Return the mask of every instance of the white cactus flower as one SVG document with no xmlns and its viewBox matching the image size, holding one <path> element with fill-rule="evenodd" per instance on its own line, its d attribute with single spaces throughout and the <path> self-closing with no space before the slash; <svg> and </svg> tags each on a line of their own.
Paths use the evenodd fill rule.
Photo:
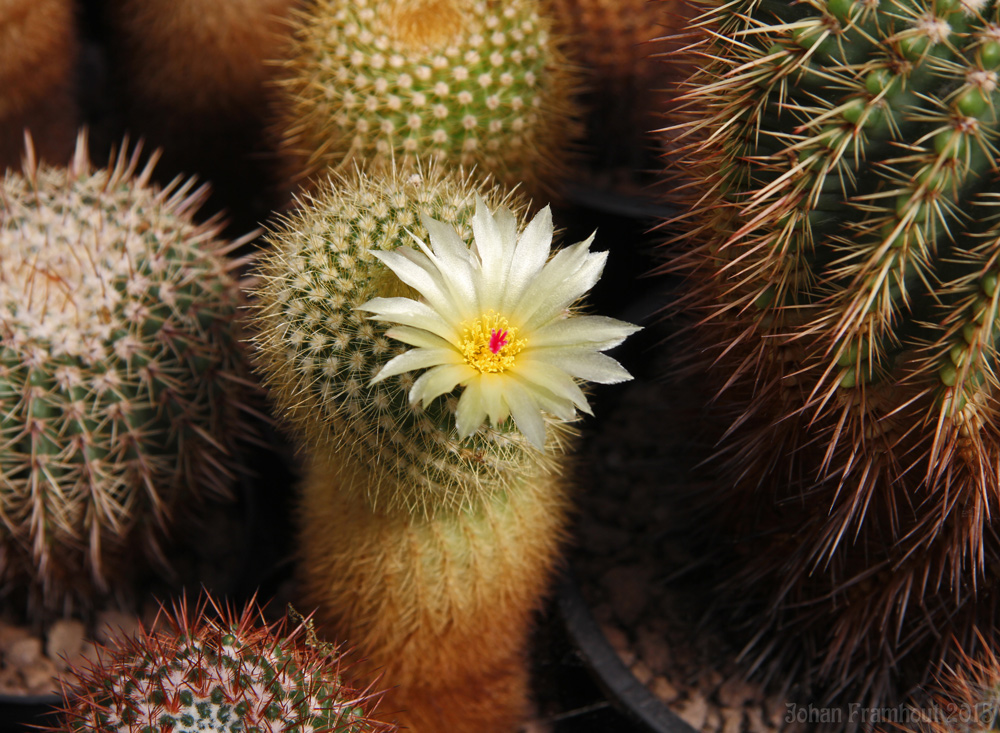
<svg viewBox="0 0 1000 733">
<path fill-rule="evenodd" d="M 590 408 L 577 379 L 609 384 L 631 379 L 631 375 L 613 358 L 600 353 L 617 345 L 640 327 L 612 318 L 574 314 L 570 307 L 599 280 L 608 253 L 588 251 L 594 236 L 550 255 L 553 227 L 549 207 L 539 212 L 518 237 L 515 215 L 501 206 L 493 215 L 478 196 L 471 246 L 465 243 L 451 226 L 424 216 L 422 222 L 430 235 L 430 246 L 414 235 L 419 250 L 407 247 L 373 253 L 403 281 L 422 296 L 421 301 L 405 297 L 375 298 L 358 307 L 378 320 L 395 324 L 386 335 L 415 347 L 391 359 L 377 374 L 372 383 L 412 370 L 427 369 L 415 380 L 409 394 L 410 403 L 428 403 L 460 385 L 464 387 L 457 406 L 456 427 L 462 439 L 474 433 L 487 418 L 496 427 L 510 417 L 532 444 L 542 450 L 545 442 L 544 412 L 564 420 L 573 420 L 578 409 L 590 414 Z"/>
</svg>

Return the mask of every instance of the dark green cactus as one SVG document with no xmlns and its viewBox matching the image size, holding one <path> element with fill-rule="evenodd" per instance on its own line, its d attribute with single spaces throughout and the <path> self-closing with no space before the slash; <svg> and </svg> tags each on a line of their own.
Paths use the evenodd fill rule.
<svg viewBox="0 0 1000 733">
<path fill-rule="evenodd" d="M 742 544 L 744 561 L 727 583 L 733 597 L 753 611 L 762 662 L 768 658 L 786 679 L 814 681 L 842 699 L 886 702 L 902 686 L 925 676 L 929 659 L 941 656 L 953 637 L 968 639 L 975 619 L 992 619 L 1000 560 L 996 518 L 1000 505 L 1000 421 L 997 414 L 997 339 L 1000 334 L 1000 178 L 997 163 L 1000 20 L 994 3 L 951 0 L 741 0 L 709 7 L 697 25 L 707 33 L 676 124 L 674 172 L 686 182 L 685 212 L 672 222 L 687 247 L 673 267 L 688 279 L 680 304 L 698 320 L 690 332 L 699 341 L 689 374 L 712 373 L 730 424 L 721 444 L 721 531 Z"/>
</svg>

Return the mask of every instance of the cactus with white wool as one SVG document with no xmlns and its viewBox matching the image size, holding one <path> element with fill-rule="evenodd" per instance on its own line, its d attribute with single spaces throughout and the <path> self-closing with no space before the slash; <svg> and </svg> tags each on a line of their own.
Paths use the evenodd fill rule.
<svg viewBox="0 0 1000 733">
<path fill-rule="evenodd" d="M 251 601 L 240 614 L 207 597 L 190 609 L 186 599 L 175 602 L 172 612 L 162 608 L 152 627 L 99 647 L 96 660 L 87 668 L 74 668 L 63 689 L 64 705 L 61 718 L 45 729 L 52 733 L 131 733 L 144 730 L 211 731 L 259 731 L 263 733 L 322 730 L 340 733 L 389 733 L 396 728 L 373 717 L 380 693 L 372 690 L 356 690 L 345 682 L 341 649 L 315 639 L 308 621 L 290 629 L 286 620 L 266 624 L 262 610 Z"/>
</svg>

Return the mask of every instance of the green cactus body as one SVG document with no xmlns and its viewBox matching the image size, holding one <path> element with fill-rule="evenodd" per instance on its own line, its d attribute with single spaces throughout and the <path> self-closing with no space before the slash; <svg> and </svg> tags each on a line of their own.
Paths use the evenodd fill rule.
<svg viewBox="0 0 1000 733">
<path fill-rule="evenodd" d="M 65 704 L 62 721 L 48 729 L 53 733 L 129 733 L 148 730 L 199 731 L 259 731 L 263 733 L 321 730 L 342 733 L 386 733 L 396 729 L 370 717 L 378 693 L 354 691 L 342 681 L 339 651 L 306 636 L 300 627 L 287 634 L 284 622 L 264 626 L 260 609 L 251 604 L 240 614 L 216 608 L 217 616 L 208 612 L 206 602 L 190 612 L 182 600 L 171 614 L 161 612 L 153 630 L 145 630 L 102 649 L 97 662 L 90 669 L 72 671 L 75 678 L 64 692 Z"/>
<path fill-rule="evenodd" d="M 483 429 L 461 442 L 454 433 L 455 398 L 436 400 L 425 407 L 411 404 L 407 396 L 415 378 L 409 372 L 371 385 L 372 379 L 389 359 L 406 349 L 384 335 L 388 328 L 354 309 L 375 296 L 412 295 L 412 291 L 370 253 L 375 249 L 388 250 L 413 243 L 411 236 L 428 237 L 419 218 L 422 213 L 456 227 L 461 237 L 470 237 L 476 187 L 462 176 L 446 175 L 434 166 L 424 174 L 382 173 L 341 184 L 330 184 L 302 202 L 306 205 L 268 236 L 275 248 L 262 259 L 255 317 L 259 367 L 280 412 L 310 449 L 320 455 L 335 454 L 357 466 L 356 475 L 343 489 L 361 492 L 373 507 L 425 516 L 470 506 L 479 495 L 505 490 L 514 480 L 552 466 L 552 459 L 533 448 L 511 424 Z M 570 428 L 554 420 L 550 432 L 554 446 L 567 441 Z M 494 207 L 503 199 L 497 188 L 481 190 Z"/>
<path fill-rule="evenodd" d="M 730 585 L 742 599 L 756 599 L 780 640 L 771 647 L 790 676 L 801 656 L 802 637 L 788 630 L 810 628 L 808 669 L 833 686 L 882 701 L 902 676 L 925 674 L 928 649 L 940 653 L 950 633 L 967 637 L 977 612 L 993 607 L 984 573 L 994 577 L 1000 554 L 994 528 L 1000 492 L 996 359 L 1000 233 L 996 144 L 1000 26 L 994 3 L 909 0 L 772 2 L 736 2 L 712 9 L 700 20 L 713 28 L 700 69 L 688 80 L 686 102 L 676 130 L 686 147 L 677 155 L 678 174 L 691 181 L 688 211 L 673 222 L 692 245 L 675 266 L 689 278 L 683 303 L 698 315 L 694 332 L 704 345 L 694 369 L 716 375 L 732 424 L 723 441 L 729 533 L 756 543 L 753 558 Z M 807 619 L 801 607 L 824 608 Z"/>
<path fill-rule="evenodd" d="M 3 420 L 0 426 L 0 577 L 7 583 L 40 587 L 45 601 L 54 605 L 105 587 L 128 562 L 131 547 L 143 545 L 156 557 L 168 523 L 206 492 L 225 495 L 232 477 L 235 441 L 243 434 L 241 406 L 248 394 L 248 373 L 232 322 L 242 298 L 216 236 L 217 224 L 195 225 L 189 218 L 204 192 L 190 193 L 191 183 L 164 192 L 145 187 L 152 165 L 136 176 L 137 155 L 119 157 L 111 169 L 91 170 L 81 138 L 72 168 L 36 167 L 29 161 L 23 174 L 9 173 L 0 184 L 0 404 Z"/>
<path fill-rule="evenodd" d="M 288 63 L 281 104 L 289 146 L 304 162 L 302 167 L 309 173 L 357 160 L 405 163 L 411 159 L 436 160 L 473 167 L 512 187 L 518 183 L 532 191 L 551 184 L 563 171 L 566 147 L 574 128 L 570 114 L 571 74 L 536 0 L 505 2 L 478 0 L 321 0 L 298 16 L 294 54 Z"/>
</svg>

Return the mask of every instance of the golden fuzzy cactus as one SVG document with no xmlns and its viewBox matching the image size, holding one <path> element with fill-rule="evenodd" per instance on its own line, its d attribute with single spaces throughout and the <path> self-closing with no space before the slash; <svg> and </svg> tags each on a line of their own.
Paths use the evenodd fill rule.
<svg viewBox="0 0 1000 733">
<path fill-rule="evenodd" d="M 295 46 L 285 67 L 278 106 L 288 149 L 300 159 L 300 176 L 340 167 L 361 159 L 375 163 L 433 159 L 491 174 L 503 184 L 534 192 L 550 187 L 565 173 L 569 141 L 576 132 L 570 102 L 574 77 L 538 0 L 357 0 L 320 0 L 296 15 Z"/>
<path fill-rule="evenodd" d="M 532 617 L 548 584 L 564 534 L 568 504 L 563 468 L 577 410 L 590 410 L 576 379 L 612 382 L 629 378 L 622 366 L 602 353 L 637 329 L 614 319 L 579 315 L 575 304 L 600 275 L 607 254 L 589 251 L 590 239 L 550 254 L 552 222 L 547 208 L 526 224 L 523 205 L 489 186 L 433 167 L 421 175 L 390 170 L 327 183 L 269 235 L 273 248 L 263 259 L 254 316 L 260 368 L 282 415 L 305 443 L 308 462 L 300 509 L 300 569 L 306 603 L 337 637 L 365 650 L 369 673 L 381 668 L 398 685 L 385 700 L 410 731 L 509 732 L 528 713 L 526 647 Z"/>
<path fill-rule="evenodd" d="M 80 115 L 75 94 L 75 78 L 79 48 L 73 0 L 5 0 L 0 6 L 0 173 L 7 168 L 19 167 L 24 150 L 24 131 L 28 130 L 33 138 L 36 155 L 51 163 L 66 164 L 72 156 Z"/>
</svg>

